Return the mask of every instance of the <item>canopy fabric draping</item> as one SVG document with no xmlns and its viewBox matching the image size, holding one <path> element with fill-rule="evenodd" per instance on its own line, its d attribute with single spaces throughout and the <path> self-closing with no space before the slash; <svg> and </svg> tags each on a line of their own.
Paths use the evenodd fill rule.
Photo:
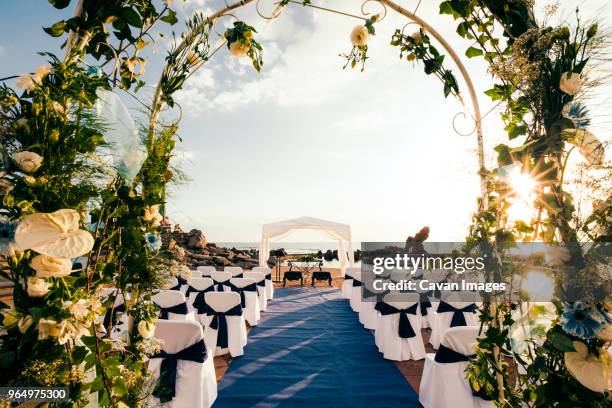
<svg viewBox="0 0 612 408">
<path fill-rule="evenodd" d="M 351 237 L 351 230 L 349 225 L 310 217 L 301 217 L 294 219 L 262 225 L 262 237 L 260 245 L 259 258 L 259 262 L 260 266 L 267 266 L 267 262 L 270 250 L 270 240 L 283 237 L 297 230 L 307 229 L 319 231 L 338 242 L 338 256 L 342 270 L 346 267 L 347 260 L 350 266 L 354 266 L 354 256 Z M 347 257 L 347 251 L 345 248 L 345 241 L 348 245 L 348 260 Z"/>
</svg>

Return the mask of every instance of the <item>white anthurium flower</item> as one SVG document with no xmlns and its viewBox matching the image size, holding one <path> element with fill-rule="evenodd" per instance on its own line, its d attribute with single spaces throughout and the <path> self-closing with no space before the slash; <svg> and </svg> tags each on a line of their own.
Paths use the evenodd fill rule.
<svg viewBox="0 0 612 408">
<path fill-rule="evenodd" d="M 22 250 L 30 249 L 47 256 L 59 258 L 73 258 L 84 255 L 92 249 L 94 242 L 94 238 L 89 232 L 79 229 L 80 216 L 76 210 L 68 209 L 64 209 L 51 213 L 37 213 L 25 216 L 18 226 L 15 235 L 17 246 Z"/>
<path fill-rule="evenodd" d="M 249 49 L 249 46 L 240 42 L 241 41 L 234 41 L 234 42 L 230 44 L 229 50 L 231 55 L 238 58 L 246 56 Z"/>
<path fill-rule="evenodd" d="M 13 161 L 16 163 L 20 170 L 26 173 L 32 173 L 38 170 L 41 166 L 43 161 L 43 157 L 34 152 L 26 151 L 22 151 L 13 154 L 12 157 Z"/>
<path fill-rule="evenodd" d="M 48 65 L 41 66 L 37 68 L 34 75 L 38 80 L 38 82 L 47 75 L 53 71 L 53 69 L 51 65 L 47 64 Z"/>
<path fill-rule="evenodd" d="M 596 337 L 601 340 L 605 341 L 606 342 L 612 342 L 612 324 L 606 324 L 601 332 L 598 333 Z"/>
<path fill-rule="evenodd" d="M 416 45 L 420 45 L 423 43 L 423 39 L 420 30 L 416 31 L 411 35 L 411 36 L 413 40 Z"/>
<path fill-rule="evenodd" d="M 38 81 L 31 75 L 27 74 L 23 74 L 21 75 L 20 75 L 16 82 L 17 87 L 25 90 L 32 91 L 36 88 L 37 84 Z"/>
<path fill-rule="evenodd" d="M 157 227 L 160 225 L 163 218 L 159 212 L 159 208 L 160 206 L 158 203 L 157 205 L 153 205 L 145 208 L 144 211 L 144 215 L 143 217 L 146 222 L 151 222 L 153 227 Z"/>
<path fill-rule="evenodd" d="M 579 150 L 583 157 L 592 165 L 599 165 L 603 164 L 605 153 L 605 149 L 602 143 L 589 131 L 582 129 L 567 129 L 562 132 L 563 136 L 567 137 L 567 141 L 579 148 Z"/>
<path fill-rule="evenodd" d="M 152 338 L 154 334 L 155 330 L 155 324 L 151 322 L 145 320 L 141 320 L 138 324 L 137 329 L 138 327 L 138 333 L 144 338 Z"/>
<path fill-rule="evenodd" d="M 38 323 L 38 340 L 46 339 L 50 336 L 52 336 L 56 329 L 57 323 L 55 320 L 48 318 L 49 319 L 41 318 Z"/>
<path fill-rule="evenodd" d="M 565 93 L 572 96 L 576 94 L 581 91 L 582 85 L 582 81 L 580 74 L 576 73 L 568 72 L 564 72 L 561 76 L 559 88 Z"/>
<path fill-rule="evenodd" d="M 30 267 L 36 271 L 36 276 L 40 278 L 50 278 L 54 277 L 56 278 L 68 276 L 71 272 L 72 268 L 72 263 L 70 259 L 66 258 L 57 258 L 44 255 L 37 255 L 31 260 Z"/>
<path fill-rule="evenodd" d="M 26 315 L 28 316 L 23 317 L 18 321 L 17 326 L 20 333 L 25 334 L 29 328 L 33 323 L 33 319 L 31 315 Z"/>
<path fill-rule="evenodd" d="M 354 27 L 352 31 L 350 36 L 351 42 L 354 46 L 362 47 L 366 45 L 369 37 L 368 29 L 363 25 L 359 25 Z"/>
<path fill-rule="evenodd" d="M 576 352 L 566 352 L 564 356 L 566 367 L 572 376 L 585 387 L 595 392 L 604 392 L 612 390 L 612 358 L 606 350 L 601 350 L 599 356 L 589 353 L 587 346 L 583 343 L 579 341 L 574 341 L 573 344 Z"/>
<path fill-rule="evenodd" d="M 27 277 L 27 292 L 29 296 L 34 297 L 41 297 L 45 295 L 49 292 L 49 288 L 52 284 L 46 281 L 46 280 L 35 277 Z"/>
</svg>

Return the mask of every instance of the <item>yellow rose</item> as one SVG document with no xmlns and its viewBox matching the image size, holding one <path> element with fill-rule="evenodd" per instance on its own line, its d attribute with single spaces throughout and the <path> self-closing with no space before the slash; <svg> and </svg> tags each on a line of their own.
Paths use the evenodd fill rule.
<svg viewBox="0 0 612 408">
<path fill-rule="evenodd" d="M 39 278 L 48 278 L 55 277 L 55 278 L 68 276 L 71 272 L 72 268 L 72 263 L 70 259 L 66 258 L 57 258 L 45 255 L 38 255 L 33 258 L 29 266 L 36 271 L 36 276 Z"/>
<path fill-rule="evenodd" d="M 568 72 L 564 72 L 561 76 L 559 88 L 565 93 L 572 96 L 580 92 L 582 85 L 582 80 L 580 74 L 576 73 Z"/>
<path fill-rule="evenodd" d="M 28 277 L 27 282 L 27 292 L 29 296 L 34 297 L 41 297 L 45 295 L 49 292 L 49 288 L 52 284 L 46 281 L 46 280 L 35 277 Z"/>
<path fill-rule="evenodd" d="M 13 161 L 19 166 L 20 170 L 26 173 L 32 173 L 38 170 L 42 164 L 43 160 L 43 157 L 34 152 L 26 151 L 22 151 L 13 154 L 12 157 Z"/>
<path fill-rule="evenodd" d="M 368 31 L 366 27 L 362 25 L 357 25 L 352 31 L 350 36 L 351 42 L 354 46 L 362 47 L 366 45 L 368 40 L 369 35 Z"/>
<path fill-rule="evenodd" d="M 230 54 L 235 57 L 239 57 L 238 58 L 246 56 L 249 49 L 248 45 L 243 44 L 239 41 L 236 41 L 230 44 Z"/>
</svg>

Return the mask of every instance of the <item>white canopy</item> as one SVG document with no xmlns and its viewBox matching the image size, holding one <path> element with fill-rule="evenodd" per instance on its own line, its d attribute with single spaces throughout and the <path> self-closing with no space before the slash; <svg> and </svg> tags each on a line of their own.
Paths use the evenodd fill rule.
<svg viewBox="0 0 612 408">
<path fill-rule="evenodd" d="M 262 225 L 262 237 L 260 245 L 259 258 L 259 262 L 260 266 L 267 266 L 267 262 L 270 250 L 269 240 L 283 237 L 294 231 L 302 229 L 316 230 L 320 231 L 329 237 L 336 240 L 338 244 L 338 256 L 341 268 L 345 268 L 347 261 L 347 255 L 344 244 L 345 240 L 348 244 L 348 261 L 350 266 L 354 266 L 354 256 L 351 237 L 351 230 L 349 225 L 310 217 L 302 217 L 285 221 L 266 224 Z"/>
</svg>

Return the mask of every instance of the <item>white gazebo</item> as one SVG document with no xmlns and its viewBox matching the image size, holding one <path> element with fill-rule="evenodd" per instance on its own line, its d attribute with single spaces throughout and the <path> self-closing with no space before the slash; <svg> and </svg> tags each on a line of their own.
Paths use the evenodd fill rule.
<svg viewBox="0 0 612 408">
<path fill-rule="evenodd" d="M 337 241 L 338 247 L 338 256 L 341 268 L 343 272 L 348 260 L 349 266 L 354 266 L 354 256 L 351 237 L 351 230 L 349 225 L 310 217 L 302 217 L 294 219 L 262 225 L 262 235 L 259 254 L 259 262 L 260 266 L 267 266 L 267 262 L 270 250 L 270 240 L 281 238 L 297 230 L 317 230 Z M 345 241 L 348 247 L 348 259 L 345 245 Z"/>
</svg>

